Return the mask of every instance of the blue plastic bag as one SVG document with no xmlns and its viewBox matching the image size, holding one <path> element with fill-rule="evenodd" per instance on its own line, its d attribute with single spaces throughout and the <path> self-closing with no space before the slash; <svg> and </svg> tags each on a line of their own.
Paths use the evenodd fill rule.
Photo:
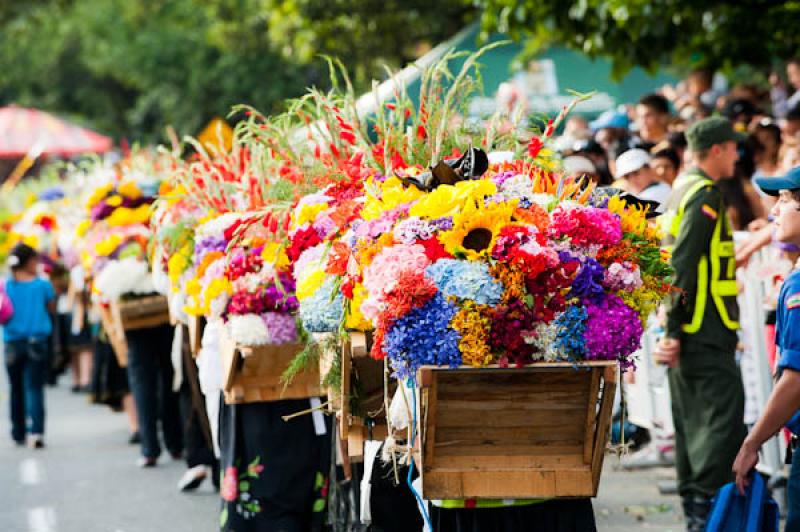
<svg viewBox="0 0 800 532">
<path fill-rule="evenodd" d="M 755 472 L 744 496 L 739 494 L 734 483 L 727 484 L 721 488 L 712 502 L 712 507 L 706 528 L 706 532 L 779 532 L 779 508 L 777 503 L 768 493 L 763 479 L 760 474 Z"/>
</svg>

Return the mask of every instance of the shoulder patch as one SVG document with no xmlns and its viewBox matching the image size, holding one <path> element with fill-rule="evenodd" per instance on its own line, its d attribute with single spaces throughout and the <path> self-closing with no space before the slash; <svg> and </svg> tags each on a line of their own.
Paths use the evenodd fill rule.
<svg viewBox="0 0 800 532">
<path fill-rule="evenodd" d="M 800 308 L 800 292 L 797 292 L 786 297 L 785 302 L 787 309 L 791 309 Z"/>
<path fill-rule="evenodd" d="M 703 204 L 701 208 L 701 212 L 706 216 L 712 220 L 716 220 L 718 216 L 718 211 L 713 208 L 707 204 Z"/>
</svg>

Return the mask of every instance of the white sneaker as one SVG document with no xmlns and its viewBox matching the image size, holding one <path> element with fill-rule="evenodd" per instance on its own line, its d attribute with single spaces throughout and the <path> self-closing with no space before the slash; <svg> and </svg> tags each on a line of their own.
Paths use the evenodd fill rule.
<svg viewBox="0 0 800 532">
<path fill-rule="evenodd" d="M 29 448 L 34 449 L 40 449 L 44 448 L 43 434 L 28 434 L 27 444 Z"/>
<path fill-rule="evenodd" d="M 209 467 L 204 465 L 198 465 L 187 470 L 180 479 L 177 486 L 180 491 L 192 491 L 199 487 L 209 474 Z"/>
</svg>

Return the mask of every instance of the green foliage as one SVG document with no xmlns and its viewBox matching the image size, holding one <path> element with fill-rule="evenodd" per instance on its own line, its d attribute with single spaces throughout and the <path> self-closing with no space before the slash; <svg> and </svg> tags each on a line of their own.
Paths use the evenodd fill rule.
<svg viewBox="0 0 800 532">
<path fill-rule="evenodd" d="M 0 102 L 14 102 L 72 115 L 107 133 L 147 140 L 159 139 L 166 125 L 172 124 L 182 133 L 196 133 L 213 116 L 225 116 L 235 103 L 248 103 L 268 112 L 275 111 L 285 97 L 299 94 L 309 80 L 307 69 L 299 67 L 275 53 L 266 33 L 266 23 L 259 10 L 259 0 L 168 0 L 133 2 L 122 0 L 51 0 L 44 2 L 12 2 L 3 8 L 0 20 Z"/>
<path fill-rule="evenodd" d="M 800 37 L 794 29 L 800 21 L 800 5 L 796 2 L 765 2 L 758 0 L 735 2 L 699 2 L 692 0 L 580 0 L 567 2 L 534 0 L 476 0 L 476 4 L 483 9 L 482 26 L 484 32 L 496 31 L 507 32 L 516 39 L 526 39 L 526 53 L 531 54 L 553 43 L 562 44 L 593 56 L 609 56 L 613 61 L 615 75 L 620 76 L 636 65 L 654 71 L 661 63 L 692 67 L 728 68 L 742 63 L 767 68 L 776 60 L 792 57 L 800 47 Z"/>
</svg>

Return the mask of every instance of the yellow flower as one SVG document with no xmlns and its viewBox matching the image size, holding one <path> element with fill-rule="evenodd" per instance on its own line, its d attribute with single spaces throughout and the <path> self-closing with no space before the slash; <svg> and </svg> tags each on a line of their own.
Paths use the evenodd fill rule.
<svg viewBox="0 0 800 532">
<path fill-rule="evenodd" d="M 265 263 L 271 264 L 278 268 L 289 266 L 290 262 L 288 257 L 285 252 L 285 248 L 282 244 L 274 243 L 265 244 L 261 256 Z"/>
<path fill-rule="evenodd" d="M 149 222 L 151 214 L 151 206 L 148 204 L 144 204 L 134 209 L 124 207 L 116 208 L 109 217 L 105 219 L 106 223 L 110 226 L 122 226 L 138 224 L 145 224 Z"/>
<path fill-rule="evenodd" d="M 487 308 L 468 300 L 454 317 L 450 326 L 461 333 L 461 339 L 459 343 L 459 349 L 462 354 L 462 361 L 466 364 L 479 367 L 489 365 L 492 361 L 492 354 L 488 343 L 490 327 L 490 320 L 483 310 Z"/>
<path fill-rule="evenodd" d="M 91 209 L 93 207 L 107 196 L 113 189 L 113 184 L 109 183 L 99 187 L 94 190 L 87 200 L 86 205 L 87 209 Z"/>
<path fill-rule="evenodd" d="M 345 327 L 350 330 L 366 331 L 373 328 L 372 323 L 364 317 L 360 309 L 362 304 L 367 297 L 367 292 L 363 285 L 359 283 L 354 286 L 353 293 L 353 297 L 352 301 L 347 301 L 348 306 L 345 323 Z"/>
<path fill-rule="evenodd" d="M 34 249 L 38 250 L 40 242 L 38 236 L 31 234 L 25 235 L 22 239 L 22 243 Z"/>
<path fill-rule="evenodd" d="M 115 194 L 111 196 L 106 200 L 107 205 L 111 206 L 112 207 L 119 207 L 122 203 L 122 198 L 119 194 Z"/>
<path fill-rule="evenodd" d="M 90 219 L 85 219 L 78 223 L 75 231 L 78 238 L 85 236 L 88 231 L 91 227 L 92 223 Z"/>
<path fill-rule="evenodd" d="M 382 213 L 393 209 L 402 204 L 413 202 L 424 196 L 424 192 L 412 186 L 406 188 L 398 178 L 394 177 L 390 177 L 379 187 L 379 191 L 375 192 L 368 192 L 366 201 L 361 213 L 362 218 L 367 221 L 376 219 L 380 217 Z M 375 188 L 368 183 L 367 190 L 370 191 Z"/>
<path fill-rule="evenodd" d="M 319 213 L 327 209 L 329 205 L 326 203 L 319 203 L 321 204 L 303 205 L 296 214 L 295 223 L 297 226 L 301 226 L 307 223 L 313 223 Z"/>
<path fill-rule="evenodd" d="M 117 234 L 111 234 L 103 240 L 99 242 L 95 245 L 95 251 L 98 256 L 109 256 L 119 247 L 122 242 L 122 237 Z"/>
<path fill-rule="evenodd" d="M 142 194 L 140 190 L 134 181 L 124 181 L 117 186 L 117 191 L 123 196 L 130 199 L 135 199 L 140 198 Z"/>
<path fill-rule="evenodd" d="M 497 191 L 496 185 L 492 181 L 480 179 L 482 180 L 461 181 L 453 185 L 441 185 L 420 200 L 410 208 L 409 215 L 423 217 L 431 219 L 453 216 L 464 208 L 465 204 L 482 201 L 484 197 L 494 195 Z"/>
<path fill-rule="evenodd" d="M 320 269 L 305 275 L 303 279 L 297 283 L 296 290 L 296 297 L 301 301 L 311 296 L 319 289 L 326 279 L 326 273 Z"/>
<path fill-rule="evenodd" d="M 192 245 L 189 242 L 169 258 L 167 265 L 168 275 L 173 286 L 178 284 L 180 277 L 191 265 Z"/>
<path fill-rule="evenodd" d="M 494 245 L 496 237 L 501 229 L 511 223 L 513 215 L 517 205 L 517 200 L 507 202 L 490 204 L 480 208 L 469 202 L 464 209 L 453 218 L 454 226 L 452 230 L 444 232 L 439 235 L 439 240 L 448 252 L 454 255 L 463 255 L 469 260 L 476 260 L 489 254 Z"/>
</svg>

